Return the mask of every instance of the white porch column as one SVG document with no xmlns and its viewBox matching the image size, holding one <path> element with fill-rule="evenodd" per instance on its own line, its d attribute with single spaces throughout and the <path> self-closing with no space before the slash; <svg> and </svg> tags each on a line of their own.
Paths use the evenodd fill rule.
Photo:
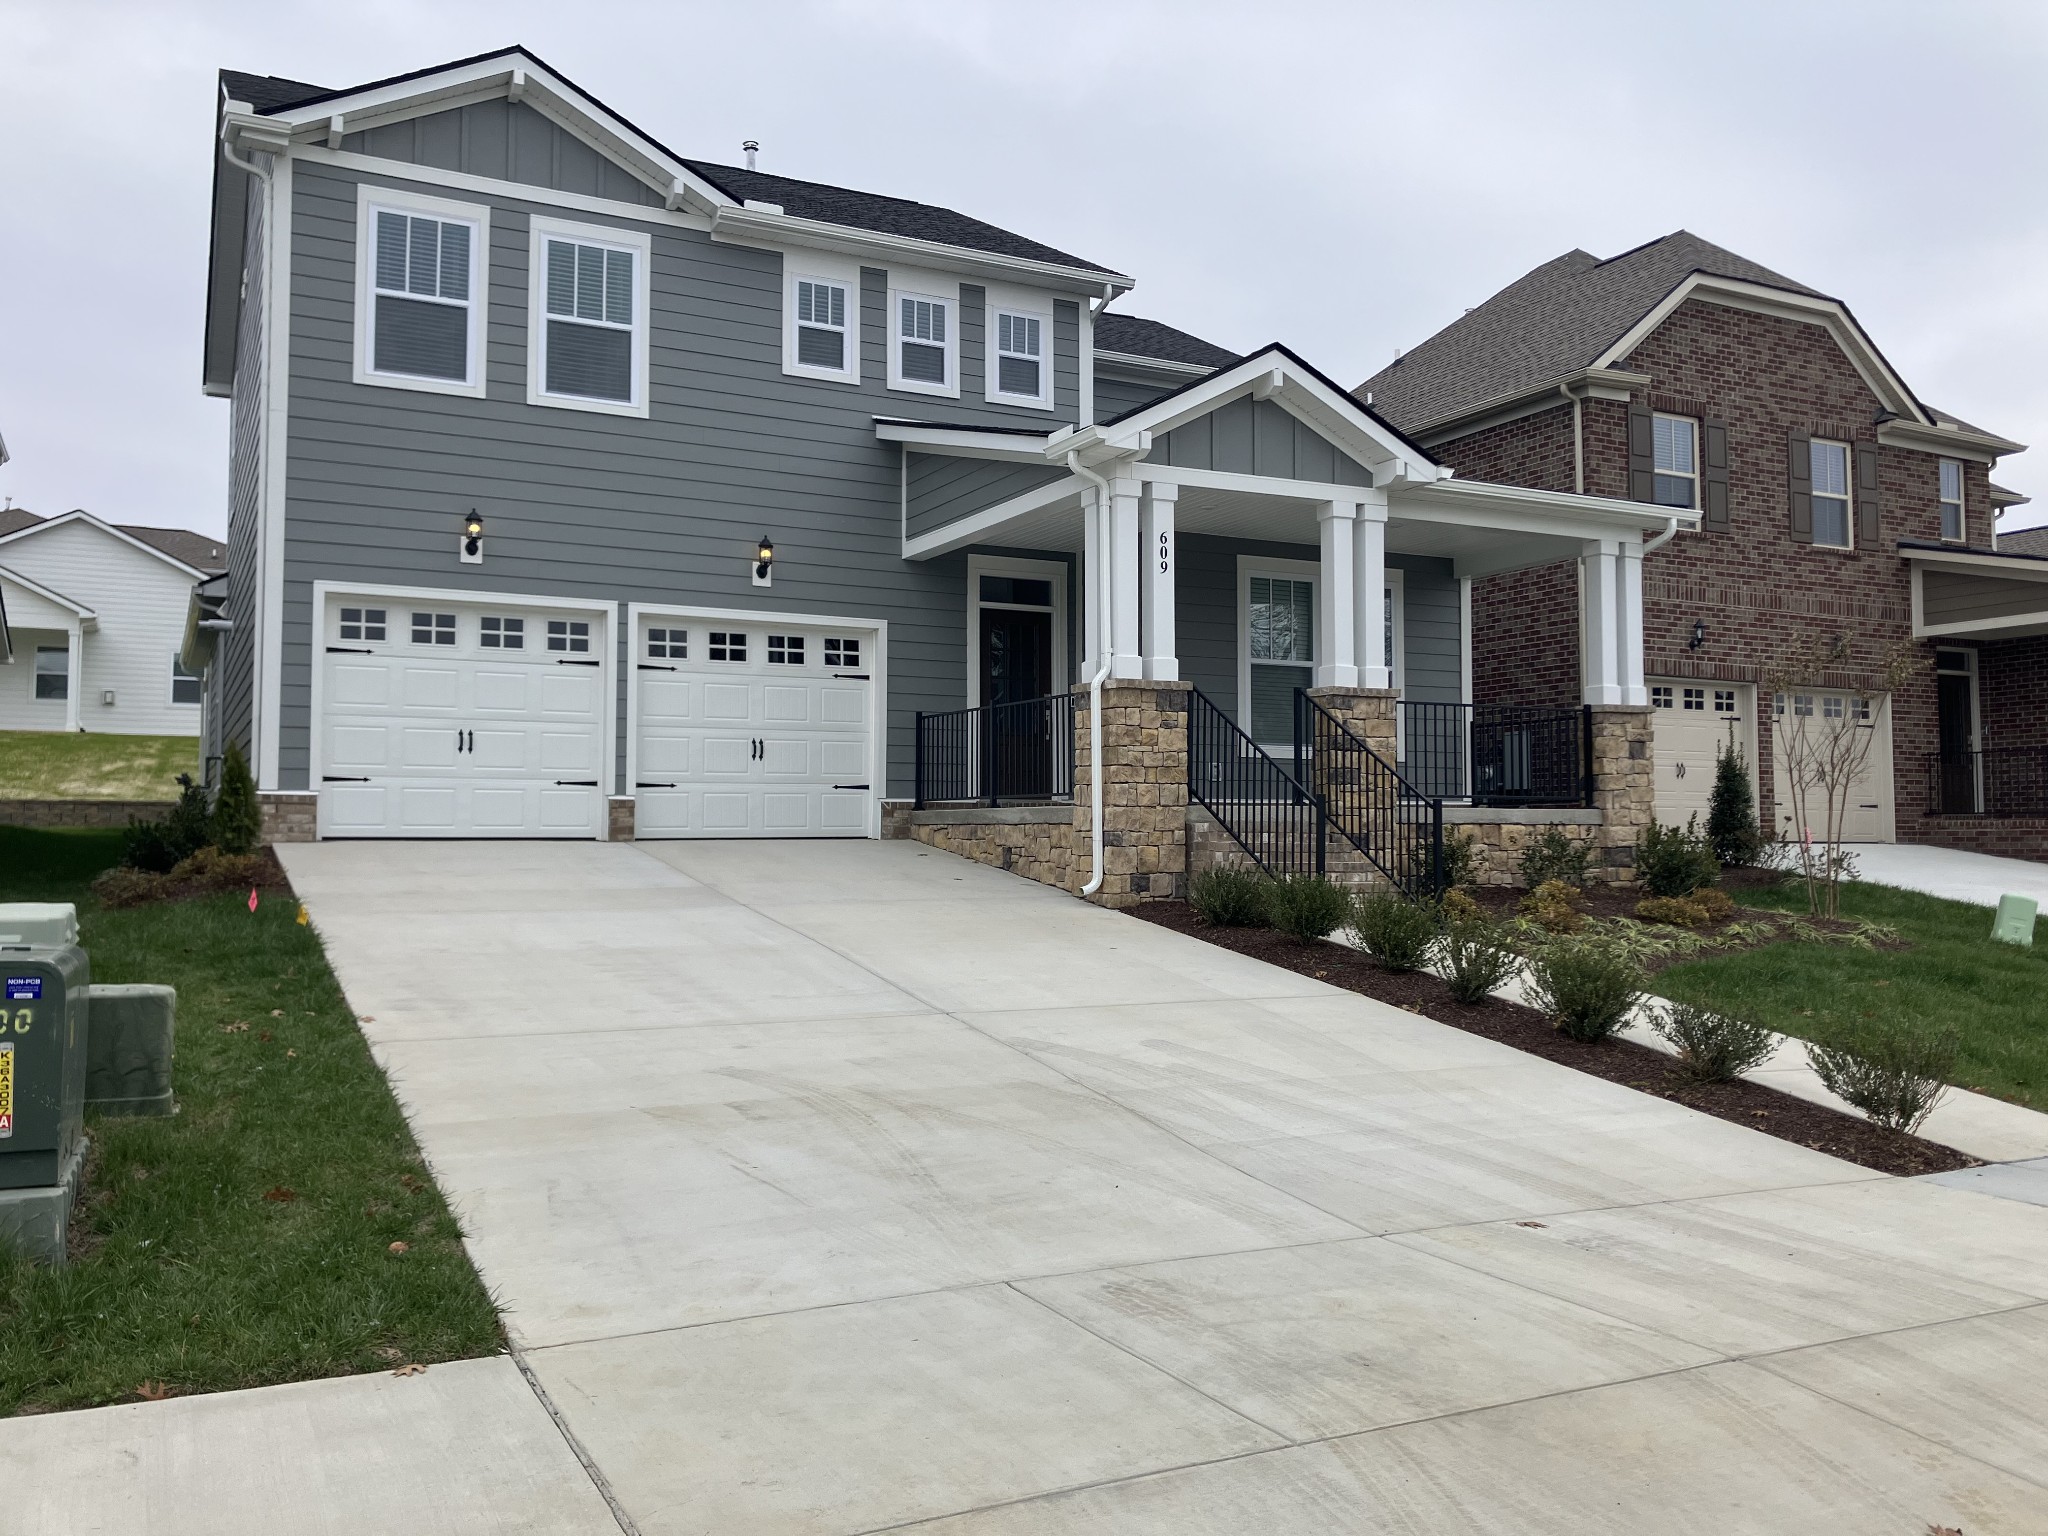
<svg viewBox="0 0 2048 1536">
<path fill-rule="evenodd" d="M 1622 661 L 1625 608 L 1622 596 L 1620 540 L 1603 539 L 1585 542 L 1580 560 L 1583 616 L 1582 639 L 1585 704 L 1610 705 L 1626 703 Z M 1636 646 L 1640 676 L 1640 626 L 1638 622 Z"/>
<path fill-rule="evenodd" d="M 1645 706 L 1649 703 L 1645 680 L 1644 657 L 1642 573 L 1642 546 L 1639 536 L 1622 540 L 1618 552 L 1618 591 L 1620 615 L 1617 633 L 1619 680 L 1624 704 Z"/>
<path fill-rule="evenodd" d="M 1144 677 L 1144 655 L 1140 635 L 1141 558 L 1139 516 L 1142 484 L 1137 478 L 1111 477 L 1111 546 L 1106 563 L 1109 580 L 1109 609 L 1114 654 L 1111 676 L 1116 679 L 1138 679 Z"/>
<path fill-rule="evenodd" d="M 1179 485 L 1165 482 L 1146 482 L 1140 521 L 1143 578 L 1142 645 L 1144 678 L 1159 681 L 1177 681 L 1179 676 L 1176 651 L 1175 570 L 1175 519 Z"/>
<path fill-rule="evenodd" d="M 1387 492 L 1377 489 L 1359 491 L 1354 542 L 1355 633 L 1354 646 L 1359 686 L 1370 689 L 1391 689 L 1394 685 L 1392 657 L 1387 653 L 1386 624 L 1385 532 L 1388 513 Z"/>
<path fill-rule="evenodd" d="M 1101 615 L 1105 594 L 1104 572 L 1105 564 L 1101 535 L 1100 499 L 1103 493 L 1091 484 L 1084 489 L 1082 506 L 1084 539 L 1083 570 L 1083 614 L 1078 656 L 1077 682 L 1085 683 L 1093 678 L 1101 665 L 1102 637 Z"/>
<path fill-rule="evenodd" d="M 82 663 L 83 631 L 78 621 L 74 619 L 68 629 L 66 715 L 66 731 L 77 732 L 81 726 Z"/>
<path fill-rule="evenodd" d="M 1357 687 L 1360 679 L 1355 650 L 1359 622 L 1355 611 L 1358 594 L 1354 548 L 1357 507 L 1348 501 L 1332 501 L 1319 505 L 1321 597 L 1316 618 L 1314 681 L 1317 687 Z"/>
</svg>

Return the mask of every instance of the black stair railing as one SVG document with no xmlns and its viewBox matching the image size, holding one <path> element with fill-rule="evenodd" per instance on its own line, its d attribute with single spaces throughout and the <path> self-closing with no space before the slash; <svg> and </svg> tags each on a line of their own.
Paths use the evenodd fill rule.
<svg viewBox="0 0 2048 1536">
<path fill-rule="evenodd" d="M 1303 782 L 1311 788 L 1330 824 L 1389 881 L 1413 899 L 1434 900 L 1442 894 L 1444 884 L 1443 798 L 1424 794 L 1316 700 L 1296 690 L 1296 757 L 1303 765 Z"/>
<path fill-rule="evenodd" d="M 918 712 L 915 721 L 914 803 L 919 810 L 932 803 L 1001 805 L 1007 803 L 1053 801 L 1071 798 L 1073 792 L 1074 694 L 1064 693 L 1047 697 L 944 712 Z"/>
<path fill-rule="evenodd" d="M 1320 801 L 1256 743 L 1200 689 L 1190 687 L 1187 733 L 1189 794 L 1264 872 L 1274 877 L 1326 872 L 1326 817 Z"/>
</svg>

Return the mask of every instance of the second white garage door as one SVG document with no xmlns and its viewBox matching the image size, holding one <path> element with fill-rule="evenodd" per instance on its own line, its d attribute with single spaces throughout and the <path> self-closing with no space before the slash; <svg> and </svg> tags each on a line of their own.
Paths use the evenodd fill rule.
<svg viewBox="0 0 2048 1536">
<path fill-rule="evenodd" d="M 1825 740 L 1829 732 L 1850 729 L 1868 733 L 1867 754 L 1854 781 L 1848 785 L 1842 820 L 1842 837 L 1845 842 L 1891 842 L 1896 841 L 1891 721 L 1888 697 L 1863 700 L 1852 694 L 1819 690 L 1773 701 L 1774 741 L 1782 742 L 1789 733 L 1804 728 L 1815 741 Z M 1797 840 L 1809 827 L 1816 838 L 1822 836 L 1828 806 L 1825 788 L 1817 783 L 1807 791 L 1805 807 L 1795 806 L 1788 764 L 1789 753 L 1781 746 L 1774 753 L 1774 798 L 1780 835 Z"/>
<path fill-rule="evenodd" d="M 874 761 L 878 630 L 864 628 L 641 613 L 636 616 L 633 718 L 633 790 L 636 800 L 636 835 L 643 838 L 867 836 L 871 830 L 876 792 Z"/>
</svg>

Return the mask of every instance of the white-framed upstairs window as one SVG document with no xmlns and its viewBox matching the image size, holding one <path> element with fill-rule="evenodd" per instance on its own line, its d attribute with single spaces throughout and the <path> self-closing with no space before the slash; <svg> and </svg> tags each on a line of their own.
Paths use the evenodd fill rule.
<svg viewBox="0 0 2048 1536">
<path fill-rule="evenodd" d="M 987 309 L 985 340 L 986 377 L 984 387 L 986 398 L 992 402 L 1034 409 L 1052 409 L 1052 319 L 1051 310 L 992 300 Z"/>
<path fill-rule="evenodd" d="M 644 232 L 536 217 L 531 220 L 528 373 L 529 404 L 647 417 L 651 238 Z"/>
<path fill-rule="evenodd" d="M 823 252 L 791 251 L 784 254 L 783 337 L 783 371 L 788 375 L 856 385 L 861 381 L 860 273 L 858 263 Z"/>
<path fill-rule="evenodd" d="M 951 294 L 892 287 L 889 298 L 889 341 L 888 384 L 891 389 L 957 398 L 960 393 L 958 361 L 958 289 Z"/>
<path fill-rule="evenodd" d="M 1653 496 L 1656 504 L 1687 509 L 1700 508 L 1699 482 L 1698 423 L 1690 418 L 1659 413 L 1653 417 Z"/>
<path fill-rule="evenodd" d="M 1850 549 L 1852 524 L 1851 452 L 1849 444 L 1815 438 L 1810 442 L 1811 500 L 1814 545 Z"/>
<path fill-rule="evenodd" d="M 360 384 L 482 397 L 484 393 L 484 319 L 488 288 L 489 212 L 483 206 L 390 191 L 363 184 L 358 187 L 357 260 L 353 378 Z"/>
<path fill-rule="evenodd" d="M 1963 470 L 1960 461 L 1944 459 L 1939 461 L 1940 536 L 1944 541 L 1964 542 L 1966 537 Z"/>
</svg>

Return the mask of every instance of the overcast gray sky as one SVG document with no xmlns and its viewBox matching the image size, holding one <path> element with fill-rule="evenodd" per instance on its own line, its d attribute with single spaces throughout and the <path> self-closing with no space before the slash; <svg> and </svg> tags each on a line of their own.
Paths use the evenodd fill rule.
<svg viewBox="0 0 2048 1536">
<path fill-rule="evenodd" d="M 1118 305 L 1241 350 L 1279 338 L 1350 385 L 1537 263 L 1577 246 L 1605 257 L 1681 226 L 1847 301 L 1921 397 L 2035 448 L 1996 473 L 2037 500 L 2016 522 L 2048 522 L 2048 4 L 1969 0 L 1908 3 L 1353 3 L 1100 0 L 999 4 L 808 0 L 739 5 L 358 0 L 351 6 L 0 0 L 0 430 L 15 460 L 0 468 L 0 495 L 45 514 L 80 505 L 114 521 L 224 530 L 227 405 L 198 391 L 214 78 L 221 65 L 341 87 L 519 42 L 682 154 L 736 160 L 742 138 L 762 141 L 762 169 L 949 205 L 1137 276 L 1138 290 Z"/>
</svg>

